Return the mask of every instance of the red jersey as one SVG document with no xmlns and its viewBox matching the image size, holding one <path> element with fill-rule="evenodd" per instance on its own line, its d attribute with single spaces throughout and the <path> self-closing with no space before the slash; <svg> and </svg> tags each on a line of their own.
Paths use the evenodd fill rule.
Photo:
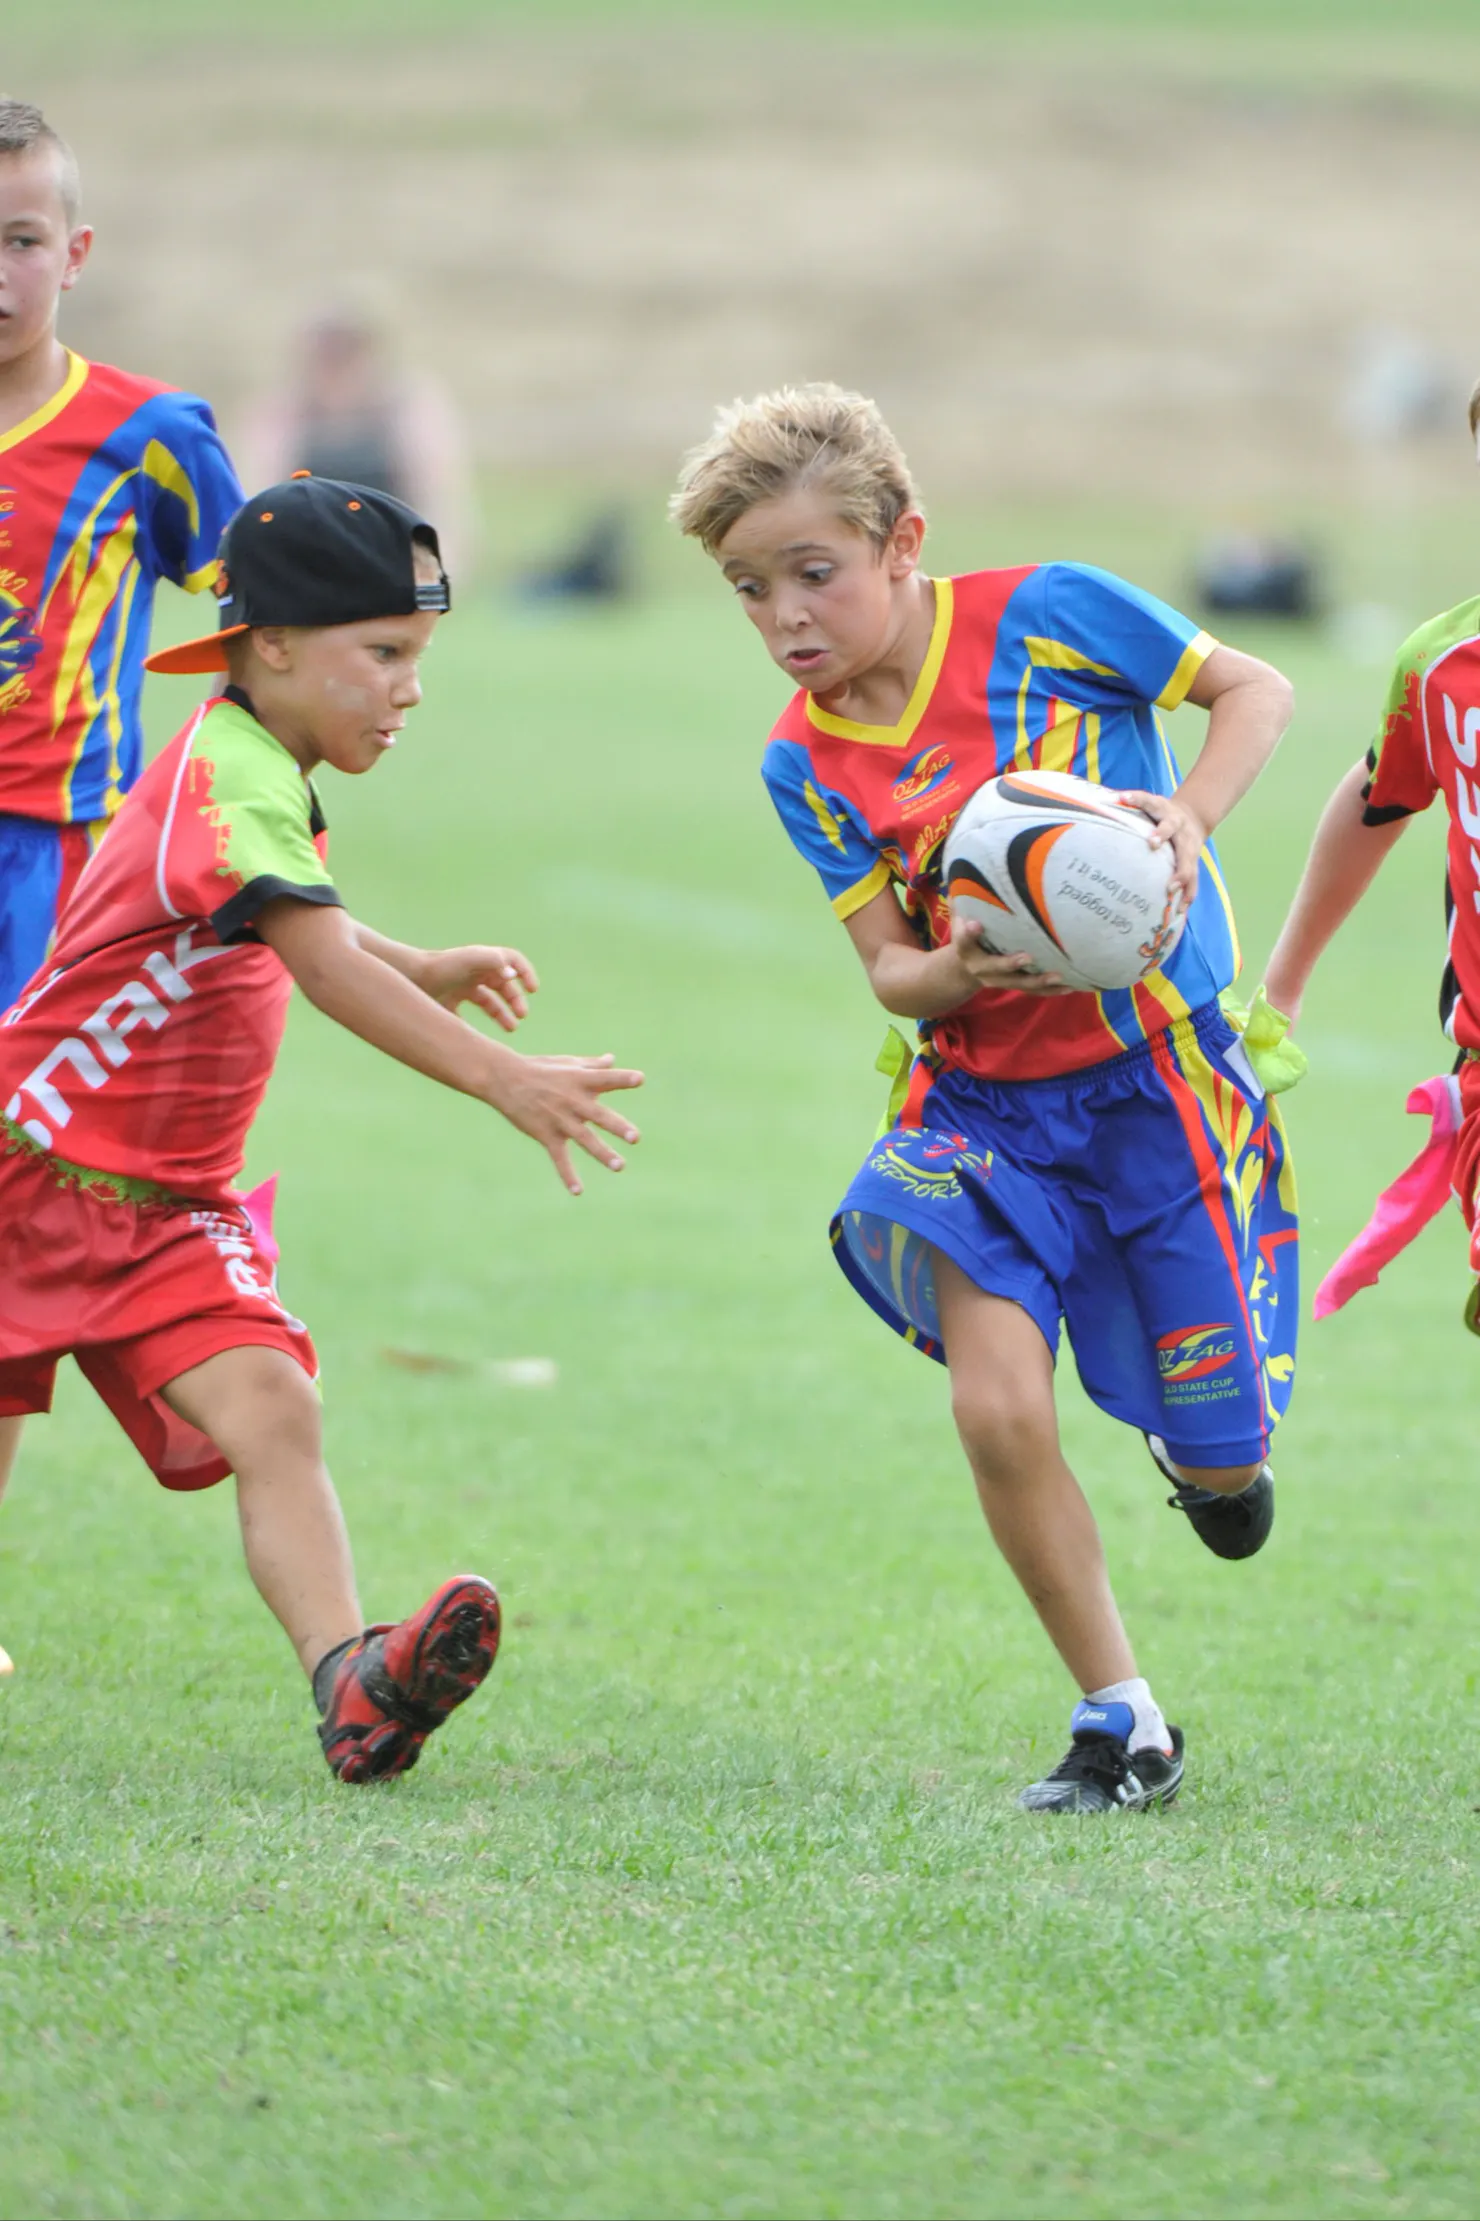
<svg viewBox="0 0 1480 2221">
<path fill-rule="evenodd" d="M 107 820 L 139 775 L 143 756 L 139 706 L 155 585 L 164 578 L 193 592 L 213 583 L 219 536 L 242 496 L 207 404 L 196 397 L 70 354 L 67 378 L 52 399 L 0 438 L 0 813 L 59 823 Z"/>
<path fill-rule="evenodd" d="M 204 705 L 148 768 L 84 872 L 60 922 L 52 958 L 0 1024 L 0 1094 L 4 1119 L 35 1147 L 68 1162 L 207 1202 L 227 1198 L 278 1050 L 292 983 L 285 966 L 254 932 L 253 920 L 268 901 L 287 893 L 309 902 L 339 903 L 326 863 L 326 835 L 313 788 L 288 753 L 253 717 L 244 697 L 231 690 Z"/>
<path fill-rule="evenodd" d="M 963 804 L 987 779 L 1016 767 L 1069 771 L 1111 786 L 1171 793 L 1181 778 L 1156 711 L 1179 705 L 1215 642 L 1178 612 L 1117 577 L 1089 566 L 1055 563 L 937 580 L 934 634 L 912 698 L 897 727 L 869 727 L 833 716 L 804 691 L 795 696 L 773 731 L 762 772 L 786 830 L 844 919 L 892 885 L 932 946 L 949 940 L 950 918 L 940 868 L 946 834 Z M 940 1061 L 981 1077 L 1013 1080 L 1051 1076 L 1115 1057 L 1218 996 L 1239 970 L 1234 920 L 1211 843 L 1185 931 L 1165 965 L 1131 989 L 1049 998 L 985 988 L 959 1009 L 920 1028 Z"/>
<path fill-rule="evenodd" d="M 1415 631 L 1399 653 L 1391 684 L 1382 728 L 1368 755 L 1365 822 L 1379 825 L 1425 809 L 1442 793 L 1449 813 L 1445 893 L 1449 953 L 1440 989 L 1440 1018 L 1446 1034 L 1460 1046 L 1480 1051 L 1480 758 L 1480 601 L 1480 597 L 1459 605 Z"/>
</svg>

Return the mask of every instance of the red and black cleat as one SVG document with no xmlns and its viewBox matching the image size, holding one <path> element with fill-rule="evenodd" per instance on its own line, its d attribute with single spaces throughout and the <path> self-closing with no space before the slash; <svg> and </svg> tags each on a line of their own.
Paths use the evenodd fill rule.
<svg viewBox="0 0 1480 2221">
<path fill-rule="evenodd" d="M 322 1661 L 315 1683 L 328 1667 L 333 1681 L 324 1699 L 318 1732 L 329 1768 L 343 1781 L 353 1783 L 389 1777 L 414 1767 L 426 1737 L 478 1688 L 494 1663 L 500 1639 L 500 1607 L 494 1587 L 479 1576 L 463 1575 L 444 1583 L 418 1613 L 398 1624 L 373 1626 L 338 1654 Z"/>
</svg>

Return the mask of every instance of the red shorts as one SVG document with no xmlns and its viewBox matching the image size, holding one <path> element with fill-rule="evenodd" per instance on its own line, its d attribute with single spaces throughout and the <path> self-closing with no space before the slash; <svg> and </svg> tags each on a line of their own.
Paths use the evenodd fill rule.
<svg viewBox="0 0 1480 2221">
<path fill-rule="evenodd" d="M 202 1489 L 226 1477 L 231 1469 L 212 1441 L 169 1409 L 158 1391 L 184 1371 L 225 1350 L 252 1344 L 283 1349 L 316 1378 L 317 1360 L 307 1329 L 277 1299 L 272 1269 L 240 1208 L 125 1202 L 67 1184 L 47 1159 L 0 1148 L 0 1417 L 49 1411 L 58 1360 L 70 1352 L 165 1488 Z"/>
</svg>

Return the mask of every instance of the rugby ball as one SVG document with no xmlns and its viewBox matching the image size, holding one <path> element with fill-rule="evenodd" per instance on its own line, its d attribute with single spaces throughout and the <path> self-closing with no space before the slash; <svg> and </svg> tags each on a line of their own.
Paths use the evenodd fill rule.
<svg viewBox="0 0 1480 2221">
<path fill-rule="evenodd" d="M 1167 960 L 1179 940 L 1186 917 L 1183 898 L 1171 885 L 1174 862 L 1171 846 L 1149 847 L 1155 824 L 1147 815 L 1116 800 L 1112 791 L 1072 774 L 1031 770 L 1004 774 L 987 781 L 963 806 L 945 842 L 944 878 L 952 913 L 981 921 L 984 944 L 996 954 L 1029 954 L 1038 970 L 1056 972 L 1068 986 L 1097 991 L 1128 988 Z"/>
</svg>

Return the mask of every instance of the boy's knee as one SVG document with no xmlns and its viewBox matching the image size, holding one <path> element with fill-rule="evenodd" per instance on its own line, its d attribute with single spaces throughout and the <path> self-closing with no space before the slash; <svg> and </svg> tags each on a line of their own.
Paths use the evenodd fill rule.
<svg viewBox="0 0 1480 2221">
<path fill-rule="evenodd" d="M 215 1442 L 238 1474 L 254 1460 L 285 1455 L 319 1457 L 322 1443 L 322 1407 L 316 1387 L 295 1359 L 282 1349 L 265 1345 L 245 1345 L 214 1356 L 168 1384 L 163 1391 L 167 1403 Z"/>
<path fill-rule="evenodd" d="M 978 1478 L 990 1482 L 1013 1479 L 1054 1449 L 1058 1437 L 1052 1395 L 1045 1396 L 1034 1382 L 1003 1375 L 953 1384 L 952 1403 L 956 1426 Z"/>
</svg>

